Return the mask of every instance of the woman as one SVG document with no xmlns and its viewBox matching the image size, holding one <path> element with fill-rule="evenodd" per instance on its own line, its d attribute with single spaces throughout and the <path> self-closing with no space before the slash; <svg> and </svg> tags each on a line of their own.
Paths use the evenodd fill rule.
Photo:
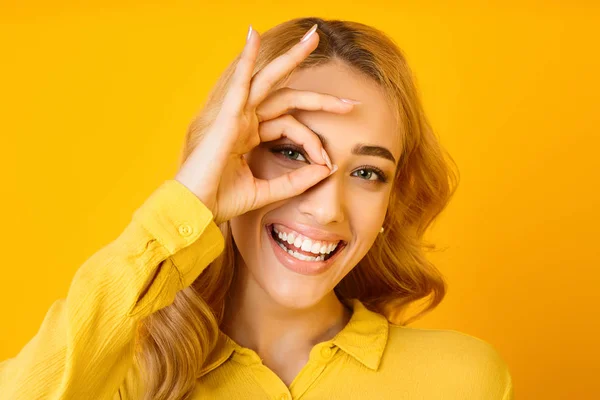
<svg viewBox="0 0 600 400">
<path fill-rule="evenodd" d="M 376 29 L 358 23 L 306 18 L 288 21 L 261 35 L 250 28 L 244 50 L 219 80 L 200 115 L 191 124 L 184 148 L 182 165 L 174 179 L 165 181 L 139 208 L 121 235 L 86 261 L 76 273 L 66 299 L 53 303 L 38 333 L 16 357 L 0 364 L 0 391 L 9 399 L 334 399 L 512 399 L 513 391 L 509 372 L 494 348 L 483 341 L 454 331 L 414 329 L 403 326 L 434 308 L 444 296 L 445 286 L 439 271 L 424 258 L 422 234 L 448 202 L 456 186 L 456 176 L 426 121 L 407 63 L 394 43 Z M 429 306 L 412 317 L 406 317 L 407 305 L 424 298 Z"/>
</svg>

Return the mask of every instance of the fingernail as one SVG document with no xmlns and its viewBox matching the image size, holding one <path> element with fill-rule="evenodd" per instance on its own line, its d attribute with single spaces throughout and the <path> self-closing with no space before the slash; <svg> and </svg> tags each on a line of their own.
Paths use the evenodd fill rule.
<svg viewBox="0 0 600 400">
<path fill-rule="evenodd" d="M 311 28 L 303 37 L 300 42 L 303 42 L 309 39 L 312 34 L 316 31 L 318 25 L 316 24 L 311 27 Z"/>
<path fill-rule="evenodd" d="M 251 24 L 249 27 L 249 28 L 246 40 L 247 43 L 250 38 L 253 30 L 252 25 Z"/>
<path fill-rule="evenodd" d="M 326 164 L 331 171 L 332 167 L 331 161 L 328 155 L 324 149 L 322 149 L 322 155 L 326 163 Z"/>
<path fill-rule="evenodd" d="M 333 165 L 333 167 L 330 172 L 328 176 L 332 175 L 334 173 L 338 170 L 338 166 L 337 165 Z"/>
<path fill-rule="evenodd" d="M 346 103 L 353 104 L 361 104 L 361 102 L 356 100 L 348 99 L 344 98 L 340 98 L 341 101 Z"/>
</svg>

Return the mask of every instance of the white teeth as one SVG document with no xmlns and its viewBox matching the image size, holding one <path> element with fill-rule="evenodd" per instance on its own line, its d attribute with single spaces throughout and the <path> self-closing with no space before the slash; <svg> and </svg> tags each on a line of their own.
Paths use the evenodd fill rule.
<svg viewBox="0 0 600 400">
<path fill-rule="evenodd" d="M 299 259 L 299 260 L 315 262 L 316 261 L 324 261 L 324 255 L 313 257 L 304 255 L 286 248 L 282 243 L 277 242 L 278 245 L 285 251 L 293 257 Z"/>
<path fill-rule="evenodd" d="M 301 237 L 299 236 L 297 237 L 296 238 L 293 244 L 293 245 L 298 248 L 302 248 L 301 247 L 303 241 Z"/>
<path fill-rule="evenodd" d="M 290 244 L 293 244 L 295 240 L 295 235 L 292 233 L 290 233 L 287 238 L 287 242 Z"/>
<path fill-rule="evenodd" d="M 283 244 L 279 243 L 278 244 L 282 249 L 295 258 L 305 261 L 319 261 L 319 258 L 320 257 L 314 257 L 306 256 L 297 252 L 287 249 Z M 321 262 L 323 260 L 321 259 L 320 259 Z"/>
<path fill-rule="evenodd" d="M 304 261 L 316 261 L 316 257 L 307 256 L 296 252 L 293 252 L 292 255 L 294 257 Z"/>
<path fill-rule="evenodd" d="M 277 242 L 277 243 L 284 251 L 288 251 L 288 249 L 281 243 Z"/>
<path fill-rule="evenodd" d="M 321 247 L 320 242 L 314 242 L 310 250 L 312 252 L 310 253 L 319 254 L 320 249 Z"/>
<path fill-rule="evenodd" d="M 286 242 L 291 245 L 306 252 L 310 252 L 317 255 L 321 254 L 324 255 L 328 254 L 335 250 L 339 242 L 335 243 L 325 243 L 318 241 L 314 241 L 303 236 L 292 232 L 288 233 L 279 231 L 273 226 L 273 231 L 275 232 L 277 237 L 283 242 Z"/>
<path fill-rule="evenodd" d="M 312 247 L 312 241 L 309 239 L 304 239 L 303 243 L 302 244 L 301 249 L 304 251 L 310 252 Z"/>
</svg>

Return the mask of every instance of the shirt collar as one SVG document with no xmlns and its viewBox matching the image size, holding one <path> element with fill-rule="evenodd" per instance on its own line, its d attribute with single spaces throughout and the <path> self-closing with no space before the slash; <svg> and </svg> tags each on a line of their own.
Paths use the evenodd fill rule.
<svg viewBox="0 0 600 400">
<path fill-rule="evenodd" d="M 344 328 L 333 338 L 327 342 L 331 343 L 339 348 L 370 369 L 377 370 L 387 343 L 389 326 L 386 318 L 382 315 L 368 309 L 359 299 L 352 299 L 348 302 L 353 311 L 351 318 Z M 217 368 L 231 357 L 234 352 L 242 358 L 251 363 L 251 359 L 256 358 L 254 352 L 239 345 L 219 329 L 217 342 L 213 350 L 209 355 L 200 372 L 200 377 Z"/>
<path fill-rule="evenodd" d="M 341 349 L 372 370 L 377 370 L 384 352 L 388 337 L 388 321 L 384 316 L 368 309 L 357 299 L 351 299 L 349 303 L 353 309 L 353 313 L 349 322 L 331 341 Z"/>
</svg>

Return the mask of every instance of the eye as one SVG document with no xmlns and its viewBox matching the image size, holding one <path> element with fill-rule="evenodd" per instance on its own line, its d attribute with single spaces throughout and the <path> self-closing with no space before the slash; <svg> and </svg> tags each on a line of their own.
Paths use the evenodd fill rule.
<svg viewBox="0 0 600 400">
<path fill-rule="evenodd" d="M 382 171 L 377 168 L 373 167 L 362 167 L 357 170 L 350 175 L 358 177 L 365 180 L 370 181 L 377 182 L 375 181 L 385 182 L 387 181 L 386 176 Z"/>
<path fill-rule="evenodd" d="M 288 146 L 279 146 L 271 149 L 271 152 L 283 155 L 286 158 L 293 161 L 307 162 L 308 161 L 304 155 L 302 151 L 294 146 Z"/>
<path fill-rule="evenodd" d="M 307 161 L 302 154 L 298 151 L 290 149 L 286 149 L 279 152 L 289 159 L 291 159 L 297 161 Z"/>
</svg>

